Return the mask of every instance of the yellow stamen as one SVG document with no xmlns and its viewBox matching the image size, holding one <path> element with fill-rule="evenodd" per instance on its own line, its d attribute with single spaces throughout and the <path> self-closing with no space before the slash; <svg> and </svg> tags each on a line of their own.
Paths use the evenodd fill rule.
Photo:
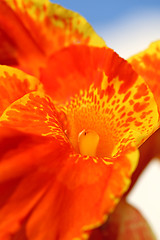
<svg viewBox="0 0 160 240">
<path fill-rule="evenodd" d="M 85 129 L 79 133 L 78 138 L 79 150 L 82 155 L 92 156 L 96 156 L 96 152 L 99 141 L 99 136 L 95 131 L 91 130 L 85 130 Z"/>
</svg>

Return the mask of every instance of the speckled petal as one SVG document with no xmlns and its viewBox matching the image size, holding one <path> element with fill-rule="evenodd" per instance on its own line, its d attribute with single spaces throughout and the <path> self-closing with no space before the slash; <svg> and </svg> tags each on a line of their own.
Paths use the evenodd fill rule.
<svg viewBox="0 0 160 240">
<path fill-rule="evenodd" d="M 138 147 L 158 128 L 159 122 L 159 116 L 156 103 L 152 93 L 143 79 L 137 75 L 137 74 L 128 63 L 117 55 L 114 51 L 110 49 L 81 46 L 72 46 L 72 52 L 67 49 L 74 59 L 75 56 L 75 61 L 77 66 L 81 65 L 81 69 L 77 67 L 77 80 L 73 76 L 74 81 L 79 80 L 81 75 L 82 79 L 79 86 L 79 81 L 76 82 L 80 89 L 78 90 L 75 85 L 71 86 L 66 81 L 66 90 L 69 86 L 71 92 L 71 87 L 75 95 L 68 101 L 66 113 L 68 121 L 68 135 L 70 140 L 74 147 L 78 151 L 77 135 L 84 129 L 90 129 L 96 132 L 100 136 L 99 145 L 97 149 L 97 156 L 111 156 L 122 150 L 132 142 Z M 72 73 L 70 69 L 66 70 L 64 66 L 66 76 L 71 79 Z M 58 81 L 61 76 L 58 71 L 54 79 Z M 86 61 L 81 61 L 85 55 Z M 92 69 L 92 74 L 90 74 L 90 69 Z M 76 58 L 77 54 L 80 58 Z M 84 79 L 86 83 L 83 85 Z M 86 69 L 82 72 L 81 70 Z"/>
<path fill-rule="evenodd" d="M 0 0 L 0 39 L 1 43 L 0 50 L 0 63 L 8 65 L 12 64 L 21 68 L 29 73 L 33 73 L 37 76 L 39 73 L 39 67 L 44 66 L 47 57 L 62 48 L 72 44 L 83 44 L 90 45 L 105 46 L 105 42 L 98 36 L 84 18 L 77 13 L 66 9 L 56 4 L 49 2 L 49 0 Z"/>
<path fill-rule="evenodd" d="M 143 77 L 143 78 L 146 82 L 150 88 L 152 92 L 153 93 L 158 106 L 159 112 L 160 110 L 160 41 L 155 41 L 157 42 L 152 43 L 147 49 L 135 55 L 129 59 L 128 60 L 132 65 L 132 66 L 139 75 Z"/>
<path fill-rule="evenodd" d="M 127 189 L 130 183 L 130 177 L 136 166 L 139 155 L 137 150 L 133 147 L 122 152 L 119 156 L 111 158 L 87 157 L 72 152 L 68 143 L 63 141 L 63 145 L 56 139 L 51 136 L 46 137 L 31 135 L 23 137 L 19 132 L 15 137 L 15 145 L 13 144 L 14 140 L 10 141 L 13 147 L 9 149 L 1 156 L 0 167 L 0 191 L 3 195 L 0 200 L 0 238 L 8 237 L 12 234 L 13 239 L 17 237 L 22 231 L 25 237 L 33 240 L 54 239 L 58 236 L 60 240 L 69 240 L 75 237 L 82 239 L 87 235 L 87 231 L 97 226 L 102 223 L 113 209 L 122 195 Z M 4 134 L 7 144 L 10 136 L 10 130 L 8 135 Z M 36 135 L 36 127 L 34 126 Z"/>
<path fill-rule="evenodd" d="M 38 90 L 39 91 L 43 91 L 42 83 L 41 85 L 39 81 L 39 80 L 33 77 L 28 75 L 21 71 L 11 67 L 5 66 L 0 65 L 0 116 L 6 108 L 12 103 L 16 100 L 20 98 L 27 93 Z"/>
<path fill-rule="evenodd" d="M 2 126 L 12 128 L 23 132 L 41 136 L 51 136 L 55 138 L 60 141 L 68 141 L 66 136 L 62 129 L 60 124 L 58 120 L 57 112 L 50 98 L 44 95 L 43 93 L 39 92 L 33 92 L 28 94 L 27 94 L 13 103 L 5 110 L 0 118 L 0 122 Z"/>
<path fill-rule="evenodd" d="M 145 80 L 152 92 L 156 101 L 158 108 L 159 113 L 160 111 L 160 41 L 156 41 L 151 44 L 148 48 L 141 52 L 133 56 L 129 59 L 128 60 L 132 65 L 132 66 L 139 75 L 143 77 L 144 81 Z M 160 158 L 160 151 L 159 142 L 160 134 L 160 130 L 158 130 L 158 132 L 152 135 L 151 138 L 148 143 L 145 143 L 141 148 L 141 156 L 137 171 L 135 173 L 133 181 L 133 184 L 143 169 L 147 164 L 150 160 L 156 157 Z"/>
</svg>

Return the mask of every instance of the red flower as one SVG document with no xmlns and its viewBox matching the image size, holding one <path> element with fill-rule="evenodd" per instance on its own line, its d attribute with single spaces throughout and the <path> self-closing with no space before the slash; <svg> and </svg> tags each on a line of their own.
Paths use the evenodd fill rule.
<svg viewBox="0 0 160 240">
<path fill-rule="evenodd" d="M 159 115 L 153 95 L 143 79 L 134 71 L 129 63 L 121 58 L 111 49 L 104 47 L 104 42 L 94 32 L 85 20 L 77 14 L 45 1 L 39 3 L 35 0 L 20 0 L 12 1 L 2 0 L 0 4 L 0 18 L 1 46 L 0 63 L 17 67 L 0 66 L 0 102 L 1 109 L 0 126 L 1 130 L 0 189 L 1 196 L 0 201 L 0 239 L 4 240 L 9 239 L 50 240 L 57 239 L 68 240 L 86 237 L 86 231 L 100 225 L 114 208 L 123 194 L 129 187 L 131 175 L 136 167 L 139 155 L 137 149 L 159 126 Z M 32 74 L 38 78 L 26 74 L 25 72 Z M 87 45 L 97 45 L 97 47 Z"/>
</svg>

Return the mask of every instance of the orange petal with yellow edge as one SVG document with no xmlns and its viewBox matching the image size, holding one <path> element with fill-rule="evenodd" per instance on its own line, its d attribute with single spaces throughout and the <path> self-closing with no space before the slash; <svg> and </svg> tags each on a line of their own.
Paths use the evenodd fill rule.
<svg viewBox="0 0 160 240">
<path fill-rule="evenodd" d="M 133 56 L 129 59 L 128 60 L 132 65 L 132 66 L 139 75 L 141 75 L 148 85 L 152 92 L 157 103 L 159 112 L 160 112 L 160 70 L 159 72 L 160 66 L 160 41 L 156 41 L 151 44 L 150 45 L 147 49 Z M 143 144 L 145 145 L 141 147 L 141 155 L 140 162 L 136 171 L 133 177 L 133 184 L 138 177 L 141 172 L 152 158 L 156 157 L 160 158 L 159 143 L 159 138 L 160 132 L 158 130 L 158 132 L 152 135 L 148 142 L 148 143 Z"/>
<path fill-rule="evenodd" d="M 86 157 L 70 152 L 68 152 L 70 148 L 68 144 L 63 141 L 63 143 L 52 137 L 40 139 L 36 145 L 37 141 L 32 132 L 33 137 L 24 138 L 22 142 L 20 138 L 18 146 L 11 150 L 10 154 L 4 154 L 0 164 L 0 179 L 1 185 L 0 190 L 5 194 L 0 211 L 0 238 L 9 237 L 11 233 L 13 237 L 17 237 L 20 233 L 24 232 L 28 239 L 56 239 L 58 235 L 60 239 L 72 239 L 72 237 L 81 237 L 85 231 L 96 226 L 104 221 L 104 214 L 108 214 L 115 206 L 118 200 L 130 184 L 130 177 L 136 165 L 138 158 L 137 150 L 134 148 L 127 149 L 118 156 L 113 158 Z M 34 124 L 35 134 L 39 134 L 39 126 L 37 123 L 37 130 Z M 16 102 L 23 103 L 22 99 L 26 96 L 12 104 L 9 108 L 16 105 Z M 4 131 L 5 138 L 9 138 L 9 136 Z M 26 95 L 33 97 L 34 92 Z M 17 122 L 20 123 L 18 119 L 18 110 L 17 113 Z M 26 110 L 31 104 L 26 105 Z M 7 187 L 9 192 L 4 192 Z M 10 120 L 13 124 L 12 128 L 16 124 Z M 28 129 L 30 132 L 30 126 L 28 123 Z M 37 98 L 36 94 L 32 100 Z"/>
<path fill-rule="evenodd" d="M 113 213 L 108 219 L 108 220 L 104 225 L 97 229 L 93 231 L 89 239 L 90 240 L 129 240 L 127 239 L 134 240 L 140 240 L 144 239 L 149 240 L 156 240 L 156 238 L 151 229 L 149 225 L 142 215 L 141 215 L 139 211 L 129 204 L 123 199 L 121 201 Z"/>
<path fill-rule="evenodd" d="M 32 163 L 35 155 L 38 153 L 37 149 L 28 149 L 25 160 L 28 172 L 23 169 L 19 171 L 17 176 L 21 178 L 24 173 L 22 181 L 16 187 L 17 182 L 15 181 L 16 190 L 10 189 L 12 195 L 0 211 L 3 221 L 1 221 L 0 230 L 1 236 L 12 234 L 21 233 L 21 225 L 25 220 L 25 235 L 31 240 L 56 239 L 70 240 L 75 237 L 82 237 L 84 232 L 100 224 L 104 221 L 104 214 L 109 214 L 114 208 L 118 200 L 127 189 L 129 185 L 131 175 L 135 168 L 138 160 L 138 151 L 133 147 L 134 143 L 138 146 L 157 128 L 158 122 L 158 117 L 157 108 L 152 95 L 145 83 L 132 69 L 130 65 L 111 50 L 104 48 L 100 49 L 92 47 L 90 48 L 83 46 L 75 46 L 65 50 L 73 48 L 75 53 L 77 48 L 79 53 L 81 52 L 92 59 L 87 70 L 86 62 L 81 66 L 86 66 L 86 72 L 84 76 L 86 83 L 85 85 L 80 85 L 80 90 L 76 86 L 72 92 L 73 96 L 64 107 L 66 116 L 68 129 L 64 129 L 59 118 L 59 114 L 49 97 L 45 96 L 42 92 L 33 92 L 25 95 L 13 103 L 5 110 L 0 119 L 3 126 L 40 136 L 48 136 L 51 140 L 49 152 L 45 158 L 46 149 L 39 152 L 43 157 L 37 160 L 39 164 L 32 168 L 27 162 Z M 93 127 L 95 131 L 102 140 L 108 139 L 107 141 L 111 146 L 108 151 L 108 144 L 106 147 L 108 155 L 100 150 L 97 156 L 93 157 L 87 157 L 70 151 L 70 145 L 67 138 L 71 141 L 76 150 L 74 135 L 76 130 L 79 133 L 87 127 Z M 8 179 L 17 177 L 9 166 L 21 166 L 21 160 L 26 149 L 23 150 L 6 164 L 5 154 L 1 163 L 2 171 L 6 173 L 2 177 L 2 183 Z M 89 66 L 94 73 L 90 76 L 88 71 Z M 102 130 L 107 128 L 107 132 L 99 132 L 102 127 Z M 58 73 L 55 74 L 55 82 L 58 78 Z M 143 93 L 139 90 L 142 88 L 146 90 Z M 116 149 L 113 154 L 112 147 Z M 27 183 L 34 182 L 32 186 Z M 33 199 L 28 199 L 30 194 Z M 66 71 L 66 77 L 70 73 Z M 52 153 L 52 141 L 54 141 Z M 57 143 L 60 148 L 56 149 Z M 23 191 L 28 187 L 27 192 Z M 128 125 L 124 125 L 126 121 Z M 13 163 L 17 160 L 17 164 Z M 75 113 L 73 118 L 72 113 Z M 87 51 L 88 55 L 84 53 Z"/>
<path fill-rule="evenodd" d="M 84 46 L 71 46 L 59 52 L 52 58 L 48 68 L 43 70 L 42 79 L 45 90 L 60 102 L 69 101 L 66 104 L 66 115 L 68 123 L 68 136 L 74 148 L 78 151 L 77 135 L 85 129 L 89 129 L 95 131 L 100 137 L 100 147 L 98 156 L 111 156 L 114 152 L 119 151 L 130 142 L 134 142 L 138 147 L 159 127 L 159 116 L 156 104 L 152 93 L 143 79 L 133 70 L 131 65 L 121 58 L 112 50 L 108 48 L 100 48 Z"/>
<path fill-rule="evenodd" d="M 105 159 L 106 163 L 103 162 L 103 159 L 97 158 L 97 163 L 94 162 L 92 157 L 85 157 L 75 154 L 71 155 L 63 161 L 61 168 L 57 168 L 57 174 L 53 175 L 51 179 L 51 185 L 47 192 L 32 212 L 26 224 L 26 236 L 30 239 L 34 240 L 37 239 L 41 240 L 46 239 L 59 239 L 68 240 L 76 238 L 81 240 L 87 234 L 86 231 L 95 227 L 103 222 L 106 218 L 104 218 L 104 214 L 108 215 L 108 214 L 115 206 L 117 202 L 130 183 L 130 175 L 133 169 L 131 158 L 137 161 L 138 154 L 134 148 L 133 148 L 112 159 Z"/>
<path fill-rule="evenodd" d="M 155 41 L 157 42 L 154 42 L 145 50 L 133 56 L 129 59 L 128 60 L 132 65 L 132 66 L 139 75 L 143 77 L 143 78 L 146 82 L 150 88 L 152 92 L 153 93 L 158 106 L 159 112 L 160 110 L 160 70 L 159 72 L 160 66 L 160 41 Z"/>
<path fill-rule="evenodd" d="M 42 89 L 42 85 L 39 81 L 39 80 L 21 71 L 11 67 L 5 66 L 0 65 L 0 116 L 6 108 L 12 103 L 27 93 L 38 90 L 39 91 L 43 91 Z"/>
<path fill-rule="evenodd" d="M 47 0 L 38 1 L 36 0 L 2 0 L 0 3 L 0 36 L 1 42 L 0 53 L 3 53 L 0 58 L 0 64 L 13 64 L 24 70 L 37 76 L 39 75 L 39 68 L 44 65 L 47 57 L 62 48 L 72 44 L 85 44 L 90 45 L 105 46 L 105 42 L 98 36 L 84 18 L 77 13 L 66 9 L 56 4 L 52 3 Z"/>
<path fill-rule="evenodd" d="M 34 92 L 24 95 L 24 96 L 13 103 L 5 110 L 0 118 L 0 122 L 2 126 L 12 128 L 23 132 L 41 136 L 51 136 L 55 138 L 63 143 L 63 141 L 68 141 L 62 128 L 58 120 L 57 112 L 50 98 L 44 95 L 43 93 L 39 92 Z"/>
</svg>

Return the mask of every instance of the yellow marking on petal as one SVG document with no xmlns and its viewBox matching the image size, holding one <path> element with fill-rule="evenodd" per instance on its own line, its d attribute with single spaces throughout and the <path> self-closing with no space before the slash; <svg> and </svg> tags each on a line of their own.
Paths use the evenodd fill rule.
<svg viewBox="0 0 160 240">
<path fill-rule="evenodd" d="M 107 165 L 112 165 L 113 163 L 114 162 L 109 162 L 106 160 L 104 159 L 106 158 L 102 158 L 102 161 Z"/>
<path fill-rule="evenodd" d="M 99 136 L 95 131 L 91 130 L 86 130 L 84 129 L 83 131 L 79 133 L 78 138 L 79 150 L 82 155 L 92 156 L 96 156 L 96 152 L 99 141 Z"/>
<path fill-rule="evenodd" d="M 97 164 L 98 162 L 96 158 L 93 158 L 93 162 Z"/>
<path fill-rule="evenodd" d="M 83 239 L 86 240 L 88 239 L 89 235 L 90 234 L 84 233 L 83 232 L 82 237 Z"/>
<path fill-rule="evenodd" d="M 104 222 L 107 221 L 108 215 L 106 213 L 103 217 L 103 220 Z"/>
<path fill-rule="evenodd" d="M 12 67 L 1 65 L 0 66 L 0 97 L 1 95 L 0 104 L 0 116 L 6 108 L 12 103 L 18 99 L 22 97 L 27 93 L 34 91 L 38 91 L 43 92 L 43 87 L 39 80 L 34 77 L 27 74 L 23 72 L 22 71 Z"/>
<path fill-rule="evenodd" d="M 83 229 L 83 231 L 93 230 L 91 229 L 97 228 L 102 225 L 103 221 L 102 223 L 103 219 L 102 221 L 99 221 L 93 224 L 92 224 L 85 226 L 81 229 Z"/>
<path fill-rule="evenodd" d="M 28 94 L 27 94 L 13 103 L 5 110 L 0 118 L 0 124 L 1 122 L 4 126 L 13 127 L 19 130 L 24 132 L 37 134 L 43 136 L 51 136 L 63 142 L 65 141 L 68 142 L 68 140 L 61 127 L 57 118 L 57 113 L 51 100 L 48 96 L 46 96 L 41 92 L 33 92 Z"/>
<path fill-rule="evenodd" d="M 131 172 L 130 173 L 132 174 L 136 168 L 138 164 L 138 160 L 140 156 L 139 150 L 137 148 L 134 152 L 133 150 L 132 152 L 127 154 L 128 159 L 130 159 L 131 167 Z"/>
<path fill-rule="evenodd" d="M 91 26 L 86 20 L 86 19 L 79 14 L 70 10 L 66 9 L 61 6 L 57 4 L 52 3 L 48 0 L 38 1 L 40 0 L 26 0 L 25 3 L 21 0 L 6 0 L 7 4 L 16 12 L 17 12 L 23 16 L 22 14 L 27 14 L 35 26 L 40 26 L 37 38 L 33 33 L 35 40 L 38 41 L 38 35 L 45 41 L 40 48 L 46 48 L 48 52 L 52 53 L 56 50 L 58 50 L 63 47 L 72 44 L 84 44 L 94 46 L 106 46 L 105 42 L 94 30 Z M 31 25 L 27 25 L 28 29 L 32 27 Z"/>
<path fill-rule="evenodd" d="M 10 76 L 15 76 L 18 80 L 18 81 L 23 83 L 26 84 L 27 82 L 28 86 L 28 89 L 34 91 L 35 91 L 35 89 L 38 91 L 42 91 L 43 93 L 43 86 L 39 81 L 38 79 L 34 77 L 29 75 L 18 69 L 16 69 L 12 67 L 8 66 L 0 65 L 0 77 L 7 78 L 12 77 Z"/>
<path fill-rule="evenodd" d="M 103 71 L 103 79 L 101 84 L 101 88 L 102 90 L 106 90 L 108 85 L 108 75 L 107 77 Z"/>
<path fill-rule="evenodd" d="M 116 205 L 119 203 L 120 199 L 119 197 L 115 197 L 115 195 L 114 194 L 110 194 L 109 196 L 111 200 L 112 199 L 114 203 L 114 205 L 112 209 L 110 209 L 110 213 L 111 211 L 112 213 L 115 208 L 115 204 Z M 129 184 L 126 186 L 127 187 L 123 189 L 123 193 L 124 192 L 128 189 Z M 131 183 L 130 182 L 129 180 L 127 181 L 125 182 L 127 183 Z M 106 216 L 107 218 L 107 215 Z"/>
<path fill-rule="evenodd" d="M 160 41 L 156 41 L 156 42 L 151 43 L 148 48 L 141 52 L 135 55 L 128 59 L 128 62 L 130 62 L 134 70 L 144 79 L 151 90 L 157 103 L 159 112 L 160 112 L 160 89 L 159 85 L 160 73 Z"/>
</svg>

